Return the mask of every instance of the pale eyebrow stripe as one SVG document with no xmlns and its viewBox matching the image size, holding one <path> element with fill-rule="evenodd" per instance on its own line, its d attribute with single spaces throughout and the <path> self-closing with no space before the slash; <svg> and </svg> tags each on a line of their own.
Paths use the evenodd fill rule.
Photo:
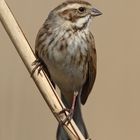
<svg viewBox="0 0 140 140">
<path fill-rule="evenodd" d="M 69 4 L 66 6 L 58 10 L 60 12 L 61 12 L 67 9 L 77 9 L 82 6 L 84 7 L 86 5 L 77 3 L 72 3 L 70 4 Z M 86 7 L 88 7 L 87 4 Z M 90 8 L 90 5 L 89 6 Z"/>
<path fill-rule="evenodd" d="M 81 6 L 78 4 L 68 4 L 68 5 L 64 7 L 59 10 L 60 12 L 65 10 L 68 9 L 73 9 L 73 8 L 77 9 Z"/>
</svg>

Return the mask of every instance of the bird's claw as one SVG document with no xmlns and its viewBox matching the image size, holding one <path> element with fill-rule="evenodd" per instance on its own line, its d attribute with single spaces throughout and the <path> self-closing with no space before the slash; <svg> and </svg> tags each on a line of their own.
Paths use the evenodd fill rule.
<svg viewBox="0 0 140 140">
<path fill-rule="evenodd" d="M 40 72 L 43 68 L 43 66 L 40 60 L 38 59 L 36 59 L 32 64 L 32 66 L 36 65 L 35 66 L 32 71 L 31 73 L 31 77 L 32 77 L 34 73 L 38 68 L 38 74 L 40 74 Z"/>
<path fill-rule="evenodd" d="M 60 124 L 65 125 L 67 121 L 67 125 L 68 125 L 73 117 L 73 111 L 75 110 L 66 108 L 64 109 L 57 114 L 60 115 L 67 112 L 70 114 L 67 114 L 65 119 L 60 121 Z"/>
</svg>

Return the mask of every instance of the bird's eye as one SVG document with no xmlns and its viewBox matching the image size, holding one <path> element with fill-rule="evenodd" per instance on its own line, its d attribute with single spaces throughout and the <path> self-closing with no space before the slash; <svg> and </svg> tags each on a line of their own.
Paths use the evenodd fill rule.
<svg viewBox="0 0 140 140">
<path fill-rule="evenodd" d="M 81 7 L 77 10 L 79 10 L 79 12 L 83 13 L 87 10 L 86 9 L 85 7 Z"/>
</svg>

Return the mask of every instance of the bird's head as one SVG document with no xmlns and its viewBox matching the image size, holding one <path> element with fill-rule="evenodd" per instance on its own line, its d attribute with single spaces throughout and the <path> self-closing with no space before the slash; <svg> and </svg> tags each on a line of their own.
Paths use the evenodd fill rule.
<svg viewBox="0 0 140 140">
<path fill-rule="evenodd" d="M 87 28 L 89 24 L 92 17 L 94 17 L 98 16 L 102 14 L 100 11 L 95 8 L 93 8 L 91 4 L 85 1 L 77 0 L 68 0 L 55 8 L 55 9 L 50 12 L 48 19 L 52 19 L 53 20 L 53 24 L 59 25 L 63 25 L 74 28 L 80 29 Z"/>
</svg>

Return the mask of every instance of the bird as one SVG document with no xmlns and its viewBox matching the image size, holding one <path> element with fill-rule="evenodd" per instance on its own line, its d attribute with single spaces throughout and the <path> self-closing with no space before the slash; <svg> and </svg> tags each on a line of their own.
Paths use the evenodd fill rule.
<svg viewBox="0 0 140 140">
<path fill-rule="evenodd" d="M 85 104 L 94 84 L 96 76 L 97 70 L 97 58 L 94 38 L 90 30 L 89 26 L 94 17 L 101 15 L 102 13 L 94 7 L 88 2 L 83 0 L 68 0 L 63 2 L 55 8 L 51 10 L 47 18 L 39 30 L 36 38 L 35 45 L 36 62 L 38 62 L 38 66 L 42 65 L 45 72 L 48 76 L 54 87 L 57 85 L 60 90 L 62 102 L 63 102 L 69 112 L 69 116 L 74 120 L 85 139 L 89 139 L 89 135 L 86 128 L 82 115 L 81 108 L 81 104 L 83 105 Z M 58 126 L 56 137 L 57 140 L 68 140 L 70 139 L 60 123 Z"/>
</svg>

